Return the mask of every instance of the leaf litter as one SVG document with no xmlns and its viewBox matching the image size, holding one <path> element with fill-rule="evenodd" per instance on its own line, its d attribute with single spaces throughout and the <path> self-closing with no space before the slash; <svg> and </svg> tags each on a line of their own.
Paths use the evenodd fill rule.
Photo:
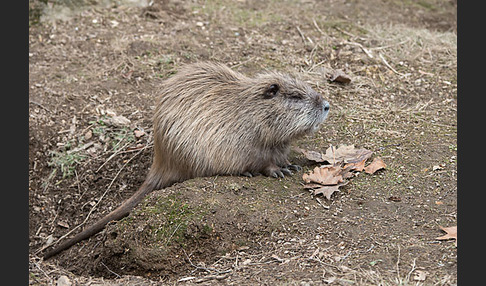
<svg viewBox="0 0 486 286">
<path fill-rule="evenodd" d="M 455 245 L 457 248 L 457 226 L 447 227 L 438 226 L 447 234 L 439 237 L 436 237 L 437 240 L 445 240 L 454 239 L 455 241 Z"/>
<path fill-rule="evenodd" d="M 386 165 L 381 158 L 377 157 L 366 167 L 364 167 L 364 171 L 369 174 L 373 174 L 378 170 L 382 169 L 386 167 Z"/>
<path fill-rule="evenodd" d="M 326 199 L 330 200 L 333 193 L 339 191 L 339 187 L 346 185 L 349 181 L 346 180 L 359 175 L 363 170 L 369 174 L 373 174 L 378 170 L 386 168 L 386 165 L 381 158 L 377 157 L 369 164 L 365 167 L 366 161 L 372 156 L 373 151 L 364 148 L 358 149 L 351 145 L 342 145 L 337 148 L 331 145 L 324 154 L 315 151 L 303 150 L 299 150 L 304 154 L 307 159 L 320 163 L 328 162 L 331 165 L 323 165 L 319 167 L 315 167 L 312 171 L 303 174 L 303 179 L 305 183 L 304 188 L 309 190 L 312 195 L 323 195 Z"/>
</svg>

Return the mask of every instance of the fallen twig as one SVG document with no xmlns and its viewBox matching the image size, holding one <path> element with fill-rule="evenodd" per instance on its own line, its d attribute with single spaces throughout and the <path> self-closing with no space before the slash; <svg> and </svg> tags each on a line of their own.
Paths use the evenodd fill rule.
<svg viewBox="0 0 486 286">
<path fill-rule="evenodd" d="M 381 53 L 379 53 L 379 56 L 383 62 L 390 70 L 396 74 L 397 74 L 401 76 L 407 76 L 410 74 L 403 74 L 395 70 L 385 59 Z"/>
<path fill-rule="evenodd" d="M 102 262 L 100 262 L 108 271 L 116 276 L 118 277 L 116 278 L 121 278 L 121 276 L 110 269 Z"/>
<path fill-rule="evenodd" d="M 327 36 L 320 28 L 317 23 L 315 19 L 313 17 L 313 23 L 316 28 L 322 35 Z"/>
<path fill-rule="evenodd" d="M 366 55 L 370 58 L 374 58 L 373 54 L 361 44 L 356 42 L 345 41 L 344 43 L 343 41 L 343 44 L 354 45 L 360 47 Z"/>
<path fill-rule="evenodd" d="M 120 154 L 123 149 L 127 147 L 127 146 L 131 144 L 131 142 L 129 142 L 125 144 L 125 145 L 118 149 L 111 155 L 108 158 L 95 172 L 96 173 L 98 173 L 103 166 L 104 166 L 113 158 L 118 154 Z"/>
<path fill-rule="evenodd" d="M 194 281 L 195 283 L 199 283 L 204 282 L 210 280 L 221 280 L 226 278 L 230 275 L 226 274 L 224 275 L 213 275 L 205 276 Z"/>
<path fill-rule="evenodd" d="M 329 210 L 330 207 L 323 204 L 319 198 L 317 197 L 315 197 L 315 198 L 319 205 L 320 204 L 324 209 Z"/>
<path fill-rule="evenodd" d="M 299 33 L 303 40 L 304 44 L 306 43 L 306 39 L 304 34 L 303 33 L 300 29 L 299 26 L 296 26 L 297 29 Z"/>
</svg>

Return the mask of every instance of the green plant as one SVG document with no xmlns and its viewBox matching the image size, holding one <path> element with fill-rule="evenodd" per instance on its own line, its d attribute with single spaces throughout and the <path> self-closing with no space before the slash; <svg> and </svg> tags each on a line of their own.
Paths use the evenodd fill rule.
<svg viewBox="0 0 486 286">
<path fill-rule="evenodd" d="M 48 166 L 56 168 L 54 170 L 60 169 L 62 174 L 62 178 L 66 178 L 73 175 L 77 165 L 85 159 L 86 155 L 81 153 L 81 151 L 76 151 L 75 149 L 69 150 L 71 146 L 71 142 L 65 145 L 64 151 L 50 151 L 51 160 L 48 162 Z"/>
<path fill-rule="evenodd" d="M 127 143 L 130 143 L 135 141 L 135 137 L 133 133 L 129 128 L 124 127 L 111 134 L 112 139 L 111 144 L 113 151 L 115 152 L 120 148 L 123 141 L 127 141 Z"/>
</svg>

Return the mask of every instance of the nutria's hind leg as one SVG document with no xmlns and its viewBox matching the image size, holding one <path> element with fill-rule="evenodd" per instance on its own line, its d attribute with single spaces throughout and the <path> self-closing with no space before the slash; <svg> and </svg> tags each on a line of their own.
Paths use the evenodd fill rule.
<svg viewBox="0 0 486 286">
<path fill-rule="evenodd" d="M 240 174 L 240 175 L 250 178 L 255 176 L 255 174 L 251 172 L 247 171 L 244 172 Z"/>
<path fill-rule="evenodd" d="M 261 173 L 259 172 L 250 171 L 246 171 L 244 172 L 239 174 L 239 175 L 244 176 L 250 178 L 261 175 Z"/>
</svg>

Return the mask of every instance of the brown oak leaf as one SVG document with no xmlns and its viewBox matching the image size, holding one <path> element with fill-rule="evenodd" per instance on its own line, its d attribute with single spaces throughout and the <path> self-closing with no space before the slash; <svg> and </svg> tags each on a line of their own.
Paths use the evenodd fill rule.
<svg viewBox="0 0 486 286">
<path fill-rule="evenodd" d="M 335 185 L 341 182 L 343 182 L 343 178 L 341 174 L 341 166 L 333 166 L 325 167 L 315 167 L 313 171 L 309 174 L 305 173 L 303 174 L 303 178 L 306 183 L 310 183 L 312 182 L 317 183 L 323 185 Z"/>
<path fill-rule="evenodd" d="M 364 171 L 369 174 L 373 174 L 378 170 L 386 168 L 386 165 L 381 158 L 377 157 L 368 165 L 369 166 L 364 167 Z"/>
<path fill-rule="evenodd" d="M 330 200 L 331 196 L 334 192 L 339 191 L 339 187 L 347 184 L 349 182 L 344 182 L 344 178 L 348 178 L 350 174 L 352 176 L 351 170 L 352 166 L 344 168 L 343 169 L 340 164 L 339 166 L 327 166 L 317 167 L 312 171 L 308 174 L 306 172 L 303 176 L 305 183 L 304 188 L 310 189 L 311 194 L 316 195 L 322 194 L 326 199 Z"/>
<path fill-rule="evenodd" d="M 365 168 L 366 161 L 370 158 L 373 152 L 366 149 L 357 149 L 352 145 L 342 145 L 336 149 L 331 145 L 324 154 L 314 151 L 309 151 L 298 148 L 297 151 L 301 152 L 310 160 L 318 162 L 328 162 L 332 164 L 314 168 L 311 172 L 304 173 L 302 177 L 305 182 L 304 188 L 310 190 L 311 194 L 316 195 L 322 194 L 329 200 L 334 192 L 339 191 L 339 187 L 348 183 L 347 179 L 354 177 L 364 170 L 371 174 L 386 166 L 381 159 L 377 158 Z"/>
<path fill-rule="evenodd" d="M 328 162 L 333 165 L 337 165 L 339 163 L 358 163 L 366 160 L 372 156 L 373 151 L 362 148 L 363 149 L 357 149 L 352 145 L 342 145 L 337 148 L 331 145 L 328 149 L 327 147 L 325 154 L 314 151 L 302 150 L 301 148 L 300 150 L 304 155 L 308 159 L 320 163 L 324 162 Z"/>
<path fill-rule="evenodd" d="M 337 148 L 330 146 L 327 150 L 326 148 L 326 153 L 322 157 L 323 159 L 334 165 L 341 162 L 346 163 L 356 163 L 366 159 L 370 158 L 373 152 L 370 150 L 364 149 L 357 149 L 352 145 L 342 145 Z"/>
<path fill-rule="evenodd" d="M 351 167 L 351 170 L 359 172 L 363 171 L 364 167 L 365 167 L 365 163 L 368 158 L 366 158 L 359 162 L 355 163 L 349 163 L 344 166 L 344 168 Z"/>
<path fill-rule="evenodd" d="M 435 238 L 438 240 L 445 240 L 454 239 L 455 241 L 455 245 L 457 248 L 457 226 L 447 227 L 438 226 L 442 229 L 442 230 L 446 232 L 446 234 L 442 236 L 438 237 Z"/>
<path fill-rule="evenodd" d="M 333 193 L 339 191 L 339 187 L 346 185 L 349 182 L 344 182 L 336 185 L 326 186 L 322 186 L 318 188 L 313 190 L 312 194 L 314 195 L 318 195 L 321 194 L 325 196 L 327 200 L 330 200 Z"/>
<path fill-rule="evenodd" d="M 307 159 L 312 161 L 319 162 L 323 162 L 326 160 L 323 160 L 322 155 L 322 154 L 316 151 L 306 150 L 302 150 L 301 148 L 301 151 Z"/>
</svg>

